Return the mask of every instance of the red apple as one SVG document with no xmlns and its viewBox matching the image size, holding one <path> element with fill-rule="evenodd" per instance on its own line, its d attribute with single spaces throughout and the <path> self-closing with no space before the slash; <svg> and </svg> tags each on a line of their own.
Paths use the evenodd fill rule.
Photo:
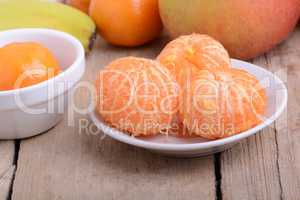
<svg viewBox="0 0 300 200">
<path fill-rule="evenodd" d="M 194 33 L 192 32 L 207 34 L 220 41 L 227 49 L 232 57 L 243 59 L 250 59 L 264 53 L 285 39 L 295 26 L 300 14 L 300 0 L 212 0 L 160 0 L 159 3 L 161 18 L 166 28 L 174 38 L 180 35 Z"/>
</svg>

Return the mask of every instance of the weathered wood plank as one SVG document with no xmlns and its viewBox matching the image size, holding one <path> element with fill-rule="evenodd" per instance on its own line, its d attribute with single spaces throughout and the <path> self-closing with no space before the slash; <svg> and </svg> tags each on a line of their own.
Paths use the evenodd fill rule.
<svg viewBox="0 0 300 200">
<path fill-rule="evenodd" d="M 283 80 L 287 81 L 289 100 L 287 110 L 275 123 L 278 148 L 278 166 L 280 174 L 280 178 L 282 191 L 282 199 L 298 199 L 300 195 L 300 160 L 299 156 L 300 150 L 300 125 L 299 121 L 300 117 L 300 101 L 299 97 L 300 73 L 300 27 L 298 27 L 296 31 L 292 34 L 288 40 L 268 55 L 268 62 L 274 72 Z"/>
<path fill-rule="evenodd" d="M 15 147 L 14 141 L 0 141 L 0 200 L 4 200 L 8 197 L 11 186 L 12 181 L 15 170 L 15 166 L 13 164 L 15 149 L 14 151 Z"/>
<path fill-rule="evenodd" d="M 222 154 L 221 159 L 222 187 L 222 194 L 225 199 L 294 199 L 299 197 L 300 187 L 299 181 L 300 175 L 300 161 L 299 156 L 295 156 L 300 152 L 300 136 L 299 131 L 300 126 L 298 121 L 300 118 L 299 96 L 300 72 L 300 31 L 299 28 L 284 43 L 269 53 L 255 60 L 254 63 L 265 67 L 277 74 L 288 85 L 289 91 L 289 101 L 287 110 L 272 126 L 267 128 L 257 135 L 250 138 Z"/>
<path fill-rule="evenodd" d="M 261 133 L 242 142 L 235 147 L 227 151 L 221 155 L 221 164 L 222 184 L 221 182 L 223 199 L 280 199 L 280 192 L 279 174 L 277 166 L 276 141 L 273 128 L 267 128 Z"/>
<path fill-rule="evenodd" d="M 277 151 L 275 130 L 273 125 L 265 129 L 260 133 L 245 140 L 233 148 L 221 154 L 222 194 L 225 199 L 280 199 L 280 193 L 279 174 L 277 166 Z M 262 56 L 254 61 L 255 64 L 267 67 L 267 62 L 264 56 Z"/>
<path fill-rule="evenodd" d="M 130 200 L 141 199 L 215 199 L 215 181 L 213 157 L 193 159 L 174 159 L 161 157 L 144 150 L 135 148 L 115 141 L 107 137 L 101 139 L 101 134 L 93 134 L 89 131 L 80 129 L 80 123 L 86 123 L 86 116 L 75 115 L 75 127 L 67 127 L 67 118 L 56 127 L 48 133 L 37 137 L 22 141 L 20 149 L 18 165 L 13 192 L 13 199 L 44 199 L 126 199 Z M 157 44 L 142 47 L 134 50 L 115 48 L 100 42 L 89 57 L 85 80 L 93 80 L 97 71 L 106 64 L 115 58 L 129 55 L 154 58 L 162 46 L 162 42 L 158 40 Z M 86 91 L 79 91 L 76 97 L 78 105 L 87 104 Z"/>
</svg>

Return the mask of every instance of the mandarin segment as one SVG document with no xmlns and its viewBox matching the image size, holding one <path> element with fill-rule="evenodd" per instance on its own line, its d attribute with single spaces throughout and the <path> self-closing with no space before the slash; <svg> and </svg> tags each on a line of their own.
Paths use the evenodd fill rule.
<svg viewBox="0 0 300 200">
<path fill-rule="evenodd" d="M 196 67 L 199 69 L 213 69 L 230 68 L 230 58 L 227 51 L 225 49 L 220 43 L 209 36 L 205 35 L 197 34 L 192 34 L 190 35 L 181 36 L 174 40 L 169 43 L 162 51 L 158 57 L 158 60 L 166 67 L 170 70 L 177 80 L 182 77 L 181 73 L 184 73 L 181 71 L 192 66 Z"/>
<path fill-rule="evenodd" d="M 134 136 L 143 136 L 154 135 L 166 130 L 169 129 L 175 113 L 177 112 L 178 96 L 178 91 L 176 83 L 171 77 L 170 72 L 159 64 L 158 62 L 146 59 L 132 57 L 128 57 L 113 61 L 103 70 L 99 72 L 95 84 L 97 91 L 96 108 L 102 119 L 120 130 L 125 131 Z"/>
<path fill-rule="evenodd" d="M 31 42 L 23 42 L 21 43 L 12 43 L 0 48 L 0 90 L 9 90 L 26 87 L 32 85 L 39 83 L 53 77 L 59 73 L 60 69 L 57 61 L 53 55 L 48 49 L 41 45 L 37 43 Z"/>
<path fill-rule="evenodd" d="M 251 128 L 258 124 L 263 120 L 263 116 L 266 108 L 267 99 L 264 90 L 256 78 L 245 71 L 231 68 L 233 69 L 227 69 L 211 71 L 207 70 L 194 70 L 193 75 L 188 86 L 185 88 L 183 96 L 180 100 L 183 105 L 180 110 L 180 115 L 183 120 L 183 122 L 191 134 L 195 134 L 204 138 L 211 139 L 217 139 L 231 136 Z"/>
</svg>

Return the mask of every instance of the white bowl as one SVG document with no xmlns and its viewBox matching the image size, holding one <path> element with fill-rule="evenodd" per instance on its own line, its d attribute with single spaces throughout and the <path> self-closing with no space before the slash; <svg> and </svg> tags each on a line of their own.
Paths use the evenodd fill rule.
<svg viewBox="0 0 300 200">
<path fill-rule="evenodd" d="M 58 60 L 60 65 L 63 70 L 60 74 L 53 78 L 35 85 L 28 87 L 14 90 L 4 91 L 0 91 L 0 122 L 1 126 L 0 131 L 0 139 L 12 139 L 29 137 L 44 132 L 57 124 L 61 120 L 63 112 L 67 105 L 67 92 L 79 81 L 83 74 L 85 69 L 85 58 L 84 49 L 79 41 L 69 34 L 53 30 L 45 29 L 13 29 L 15 30 L 4 31 L 0 32 L 0 47 L 13 42 L 23 42 L 28 41 L 39 42 L 48 48 L 55 56 Z"/>
<path fill-rule="evenodd" d="M 241 140 L 255 134 L 256 133 L 269 125 L 280 116 L 287 104 L 287 90 L 283 82 L 276 76 L 270 72 L 262 68 L 252 64 L 238 60 L 232 59 L 232 65 L 237 68 L 246 70 L 257 78 L 265 89 L 268 100 L 268 104 L 266 114 L 266 118 L 263 123 L 260 124 L 253 128 L 241 133 L 227 138 L 211 141 L 199 138 L 178 138 L 178 137 L 162 135 L 149 138 L 132 137 L 107 125 L 97 117 L 95 112 L 90 113 L 90 117 L 97 127 L 109 136 L 119 141 L 135 146 L 147 149 L 159 153 L 171 156 L 182 157 L 194 157 L 208 155 L 223 151 L 232 146 Z"/>
</svg>

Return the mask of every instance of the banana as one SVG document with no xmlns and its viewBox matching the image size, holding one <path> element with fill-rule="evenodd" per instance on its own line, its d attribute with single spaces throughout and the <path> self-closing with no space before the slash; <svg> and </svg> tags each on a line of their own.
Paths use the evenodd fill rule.
<svg viewBox="0 0 300 200">
<path fill-rule="evenodd" d="M 86 51 L 89 51 L 92 47 L 96 34 L 96 28 L 94 23 L 90 17 L 82 12 L 76 9 L 60 3 L 50 2 L 38 0 L 0 0 L 0 31 L 5 30 L 17 28 L 47 28 L 54 29 L 66 32 L 74 36 L 80 40 Z"/>
</svg>

